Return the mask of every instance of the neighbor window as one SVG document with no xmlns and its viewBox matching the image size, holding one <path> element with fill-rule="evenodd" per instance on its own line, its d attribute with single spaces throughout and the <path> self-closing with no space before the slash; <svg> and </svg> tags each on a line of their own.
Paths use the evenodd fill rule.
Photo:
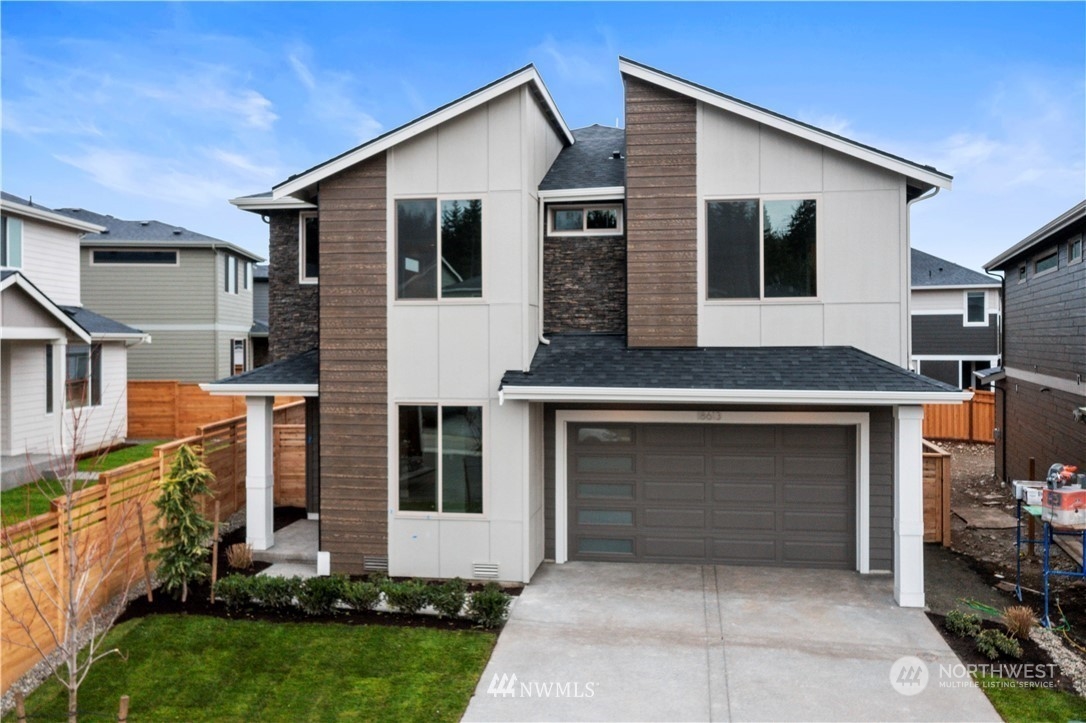
<svg viewBox="0 0 1086 723">
<path fill-rule="evenodd" d="M 481 199 L 441 200 L 431 198 L 396 201 L 397 262 L 397 299 L 480 298 L 482 294 L 482 228 Z"/>
<path fill-rule="evenodd" d="M 1024 265 L 1020 265 L 1018 273 L 1018 282 L 1021 283 L 1025 281 L 1027 277 L 1027 267 Z"/>
<path fill-rule="evenodd" d="M 74 408 L 101 405 L 101 344 L 92 345 L 69 345 L 67 352 L 66 387 L 67 408 Z"/>
<path fill-rule="evenodd" d="M 22 264 L 23 232 L 23 223 L 21 219 L 8 217 L 0 217 L 0 267 L 20 268 Z"/>
<path fill-rule="evenodd" d="M 1034 273 L 1037 274 L 1057 268 L 1058 264 L 1058 252 L 1055 249 L 1046 255 L 1036 260 L 1034 264 Z"/>
<path fill-rule="evenodd" d="M 91 262 L 95 265 L 178 265 L 178 250 L 124 249 L 96 249 L 91 251 Z"/>
<path fill-rule="evenodd" d="M 588 235 L 607 235 L 622 233 L 622 205 L 604 205 L 598 206 L 554 207 L 550 209 L 550 234 L 557 235 L 581 234 Z"/>
<path fill-rule="evenodd" d="M 816 201 L 812 199 L 784 200 L 741 199 L 709 202 L 707 206 L 707 296 L 711 299 L 743 299 L 813 297 L 817 295 L 816 268 Z"/>
<path fill-rule="evenodd" d="M 402 405 L 399 409 L 399 510 L 444 513 L 483 513 L 482 457 L 483 451 L 482 422 L 482 407 L 474 406 Z"/>
<path fill-rule="evenodd" d="M 252 283 L 252 271 L 253 263 L 249 261 L 242 261 L 242 268 L 243 288 L 246 290 L 250 290 Z"/>
<path fill-rule="evenodd" d="M 300 280 L 304 283 L 316 283 L 319 278 L 319 221 L 316 213 L 301 213 L 300 218 L 299 243 L 299 258 Z"/>
<path fill-rule="evenodd" d="M 245 339 L 232 339 L 230 344 L 231 352 L 231 362 L 232 374 L 236 375 L 242 373 L 247 370 L 247 362 L 246 343 Z"/>
<path fill-rule="evenodd" d="M 986 299 L 986 292 L 982 291 L 968 291 L 966 294 L 966 323 L 971 324 L 987 324 Z"/>
<path fill-rule="evenodd" d="M 45 353 L 45 372 L 46 414 L 52 414 L 54 410 L 54 348 L 52 344 L 47 344 L 44 349 Z"/>
<path fill-rule="evenodd" d="M 1068 243 L 1068 261 L 1071 263 L 1081 261 L 1083 257 L 1083 235 L 1078 235 L 1070 240 Z"/>
<path fill-rule="evenodd" d="M 237 257 L 230 255 L 225 255 L 225 292 L 231 294 L 238 294 L 238 261 Z"/>
</svg>

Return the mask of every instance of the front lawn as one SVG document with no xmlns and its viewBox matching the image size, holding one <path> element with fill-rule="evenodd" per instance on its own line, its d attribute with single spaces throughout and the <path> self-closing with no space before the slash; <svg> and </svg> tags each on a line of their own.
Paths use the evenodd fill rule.
<svg viewBox="0 0 1086 723">
<path fill-rule="evenodd" d="M 1023 687 L 1015 682 L 992 676 L 977 675 L 976 679 L 1000 716 L 1009 723 L 1036 721 L 1079 721 L 1086 720 L 1086 699 L 1068 692 L 1038 688 Z"/>
<path fill-rule="evenodd" d="M 419 628 L 232 620 L 195 615 L 157 615 L 123 622 L 112 633 L 108 645 L 119 648 L 126 657 L 112 656 L 97 663 L 79 692 L 79 709 L 90 716 L 115 716 L 120 696 L 130 695 L 129 721 L 274 721 L 337 720 L 456 721 L 462 716 L 497 638 L 493 633 Z M 54 681 L 49 681 L 26 700 L 29 719 L 63 719 L 66 709 L 66 692 Z"/>
<path fill-rule="evenodd" d="M 103 455 L 95 455 L 79 461 L 77 465 L 79 471 L 88 472 L 100 472 L 115 469 L 122 466 L 151 457 L 156 446 L 163 444 L 163 441 L 152 441 L 145 443 L 125 447 Z"/>
<path fill-rule="evenodd" d="M 49 511 L 51 501 L 64 494 L 63 482 L 59 480 L 41 480 L 0 492 L 0 512 L 4 526 L 13 524 Z M 74 483 L 76 491 L 89 484 L 96 484 L 96 480 L 87 481 L 77 480 Z"/>
</svg>

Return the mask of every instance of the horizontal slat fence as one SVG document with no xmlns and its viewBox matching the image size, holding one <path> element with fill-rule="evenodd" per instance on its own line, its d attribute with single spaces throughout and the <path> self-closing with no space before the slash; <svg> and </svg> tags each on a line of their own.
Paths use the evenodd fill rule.
<svg viewBox="0 0 1086 723">
<path fill-rule="evenodd" d="M 218 500 L 222 520 L 245 506 L 246 426 L 244 415 L 200 427 L 196 434 L 155 447 L 154 457 L 101 473 L 97 483 L 86 487 L 72 495 L 73 524 L 68 528 L 62 500 L 55 500 L 50 511 L 3 529 L 0 550 L 0 591 L 7 609 L 0 620 L 0 687 L 4 692 L 41 659 L 22 624 L 44 650 L 52 650 L 50 630 L 35 611 L 35 604 L 60 621 L 62 598 L 55 585 L 63 579 L 66 534 L 73 533 L 82 552 L 90 546 L 116 544 L 116 550 L 105 565 L 91 571 L 92 584 L 102 583 L 92 608 L 96 610 L 125 589 L 142 573 L 143 555 L 139 532 L 139 515 L 143 520 L 149 552 L 157 549 L 153 521 L 156 512 L 153 502 L 179 448 L 184 444 L 203 449 L 203 458 L 216 475 L 211 494 L 200 501 L 205 514 L 210 514 Z M 304 422 L 304 401 L 275 408 L 275 426 L 284 425 L 286 431 L 276 434 L 276 440 L 283 440 L 284 450 L 275 449 L 276 472 L 292 490 L 301 479 L 300 505 L 304 506 L 304 424 L 300 435 L 301 452 L 298 448 L 298 420 Z M 26 577 L 38 582 L 26 586 L 16 561 L 21 559 Z"/>
<path fill-rule="evenodd" d="M 958 405 L 924 405 L 924 415 L 923 436 L 928 439 L 994 443 L 995 409 L 994 391 L 976 391 L 972 400 Z"/>
<path fill-rule="evenodd" d="M 196 384 L 173 381 L 128 381 L 128 437 L 136 439 L 175 438 L 196 435 L 200 426 L 246 414 L 245 397 L 229 396 L 214 396 L 203 390 Z M 275 403 L 281 405 L 296 401 L 298 397 L 278 397 Z"/>
</svg>

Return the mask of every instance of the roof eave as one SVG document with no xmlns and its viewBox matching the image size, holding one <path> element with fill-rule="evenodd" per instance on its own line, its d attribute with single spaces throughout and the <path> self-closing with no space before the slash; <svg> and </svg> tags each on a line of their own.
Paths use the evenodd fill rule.
<svg viewBox="0 0 1086 723">
<path fill-rule="evenodd" d="M 107 230 L 106 227 L 82 221 L 60 214 L 17 203 L 0 198 L 0 209 L 29 218 L 62 226 L 78 231 L 90 233 L 101 233 Z"/>
<path fill-rule="evenodd" d="M 205 383 L 200 385 L 201 389 L 215 396 L 288 396 L 319 397 L 319 384 L 253 384 L 231 383 Z"/>
<path fill-rule="evenodd" d="M 971 391 L 943 392 L 938 391 L 924 392 L 855 391 L 695 389 L 588 387 L 520 386 L 504 384 L 499 392 L 500 400 L 570 402 L 699 403 L 796 404 L 824 404 L 831 405 L 864 404 L 882 406 L 909 404 L 958 404 L 973 398 Z"/>
<path fill-rule="evenodd" d="M 353 150 L 329 160 L 274 187 L 272 192 L 274 200 L 302 192 L 320 181 L 342 171 L 470 110 L 480 106 L 526 83 L 531 83 L 548 109 L 553 115 L 567 145 L 574 144 L 574 138 L 535 67 L 530 65 L 437 110 L 408 123 Z"/>
<path fill-rule="evenodd" d="M 1074 222 L 1086 217 L 1086 200 L 1084 200 L 1048 223 L 996 257 L 983 266 L 986 271 L 1001 267 L 1015 257 L 1043 241 L 1048 237 L 1059 232 Z"/>
<path fill-rule="evenodd" d="M 751 104 L 724 95 L 693 83 L 625 58 L 619 57 L 619 68 L 621 73 L 637 78 L 699 101 L 829 148 L 905 176 L 923 189 L 939 188 L 948 190 L 952 188 L 952 177 L 939 171 L 897 158 L 885 153 L 788 118 Z"/>
<path fill-rule="evenodd" d="M 538 190 L 538 196 L 545 201 L 590 200 L 625 200 L 626 186 L 613 186 L 609 187 L 600 187 Z"/>
<path fill-rule="evenodd" d="M 911 291 L 917 291 L 930 290 L 934 291 L 939 290 L 951 290 L 973 288 L 1000 288 L 1001 284 L 999 280 L 994 279 L 988 283 L 960 284 L 934 285 L 911 285 Z"/>
<path fill-rule="evenodd" d="M 245 197 L 230 199 L 229 203 L 242 210 L 253 212 L 285 210 L 316 210 L 318 205 L 290 196 L 280 198 L 264 197 L 259 198 Z"/>
</svg>

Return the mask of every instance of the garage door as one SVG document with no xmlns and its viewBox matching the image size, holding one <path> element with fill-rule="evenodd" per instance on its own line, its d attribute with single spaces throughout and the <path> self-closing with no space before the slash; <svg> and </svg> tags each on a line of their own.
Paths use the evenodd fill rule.
<svg viewBox="0 0 1086 723">
<path fill-rule="evenodd" d="M 589 560 L 738 564 L 855 569 L 855 428 L 842 426 L 694 424 L 615 424 L 587 423 L 568 426 L 569 558 Z"/>
</svg>

